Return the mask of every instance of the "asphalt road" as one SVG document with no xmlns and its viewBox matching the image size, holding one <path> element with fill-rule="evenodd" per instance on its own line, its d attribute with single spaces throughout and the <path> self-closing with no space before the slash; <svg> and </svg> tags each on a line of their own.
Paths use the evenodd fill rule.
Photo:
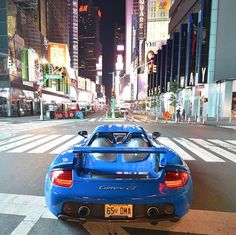
<svg viewBox="0 0 236 235">
<path fill-rule="evenodd" d="M 142 223 L 120 224 L 104 223 L 88 223 L 83 226 L 76 223 L 66 223 L 58 220 L 48 212 L 44 202 L 44 182 L 47 169 L 61 146 L 75 138 L 79 130 L 86 130 L 90 132 L 97 126 L 108 122 L 100 115 L 94 115 L 85 120 L 64 121 L 53 124 L 48 122 L 42 123 L 32 122 L 22 126 L 25 123 L 15 124 L 14 130 L 5 129 L 5 133 L 11 132 L 11 137 L 0 141 L 0 234 L 14 234 L 18 235 L 25 234 L 109 234 L 139 234 L 143 235 L 158 234 L 236 234 L 236 204 L 235 200 L 236 190 L 236 131 L 229 129 L 211 126 L 195 125 L 136 122 L 134 124 L 140 125 L 150 132 L 157 131 L 161 133 L 160 141 L 170 144 L 179 151 L 184 151 L 184 155 L 191 170 L 194 184 L 192 209 L 179 223 L 161 222 L 156 226 Z M 35 138 L 36 143 L 42 143 L 33 148 L 28 141 L 29 138 Z M 61 141 L 60 145 L 56 144 L 55 138 Z M 133 123 L 130 119 L 127 123 Z"/>
</svg>

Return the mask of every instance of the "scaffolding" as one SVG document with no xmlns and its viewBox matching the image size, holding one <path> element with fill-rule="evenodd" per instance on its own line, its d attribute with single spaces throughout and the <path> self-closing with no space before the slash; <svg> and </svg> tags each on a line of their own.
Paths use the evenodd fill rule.
<svg viewBox="0 0 236 235">
<path fill-rule="evenodd" d="M 34 10 L 37 9 L 38 4 L 38 0 L 13 0 L 14 3 L 18 6 L 24 9 L 30 9 Z"/>
</svg>

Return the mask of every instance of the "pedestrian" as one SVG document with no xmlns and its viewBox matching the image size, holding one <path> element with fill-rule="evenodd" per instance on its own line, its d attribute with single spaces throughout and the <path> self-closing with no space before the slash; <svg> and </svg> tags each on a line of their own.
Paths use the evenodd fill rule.
<svg viewBox="0 0 236 235">
<path fill-rule="evenodd" d="M 176 113 L 177 121 L 178 123 L 180 120 L 180 109 L 177 109 Z"/>
<path fill-rule="evenodd" d="M 185 109 L 183 109 L 182 112 L 182 120 L 185 120 Z"/>
</svg>

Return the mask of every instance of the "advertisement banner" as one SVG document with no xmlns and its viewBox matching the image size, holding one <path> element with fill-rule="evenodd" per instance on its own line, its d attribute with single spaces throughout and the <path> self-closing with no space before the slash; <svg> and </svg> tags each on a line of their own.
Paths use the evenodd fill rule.
<svg viewBox="0 0 236 235">
<path fill-rule="evenodd" d="M 195 85 L 196 69 L 196 58 L 197 44 L 198 24 L 198 13 L 194 13 L 190 15 L 189 20 L 188 29 L 187 48 L 187 57 L 186 76 L 186 80 L 187 86 L 193 86 Z"/>
<path fill-rule="evenodd" d="M 84 90 L 85 90 L 85 78 L 81 77 L 78 77 L 77 80 L 78 84 L 78 88 Z"/>
<path fill-rule="evenodd" d="M 171 6 L 171 0 L 157 0 L 156 3 L 157 11 L 163 11 L 164 10 L 169 11 L 169 10 Z"/>
<path fill-rule="evenodd" d="M 22 80 L 24 81 L 28 81 L 28 50 L 27 48 L 23 48 L 22 51 Z"/>
<path fill-rule="evenodd" d="M 211 9 L 211 5 L 212 1 L 210 0 L 201 0 L 201 12 L 199 29 L 198 42 L 199 44 L 198 49 L 199 47 L 198 54 L 198 64 L 197 68 L 198 74 L 198 83 L 202 84 L 207 83 L 208 75 L 208 65 L 209 47 L 210 29 Z"/>
<path fill-rule="evenodd" d="M 62 66 L 66 67 L 66 55 L 67 45 L 65 44 L 53 43 L 49 43 L 48 48 L 48 53 L 49 61 L 55 68 L 55 66 L 62 67 Z"/>
<path fill-rule="evenodd" d="M 178 57 L 179 49 L 178 51 L 179 45 L 179 32 L 175 32 L 173 35 L 172 44 L 172 51 L 171 62 L 172 60 L 171 65 L 171 76 L 170 80 L 173 81 L 177 81 L 178 65 Z"/>
<path fill-rule="evenodd" d="M 35 51 L 31 48 L 29 48 L 28 51 L 28 79 L 29 77 L 28 81 L 33 81 L 31 82 L 35 81 Z"/>
<path fill-rule="evenodd" d="M 179 86 L 179 88 L 184 88 L 185 86 L 186 67 L 186 59 L 187 41 L 187 24 L 182 24 L 180 27 L 180 32 L 179 37 L 180 35 L 179 42 L 179 51 L 178 68 L 178 74 L 177 79 Z"/>
</svg>

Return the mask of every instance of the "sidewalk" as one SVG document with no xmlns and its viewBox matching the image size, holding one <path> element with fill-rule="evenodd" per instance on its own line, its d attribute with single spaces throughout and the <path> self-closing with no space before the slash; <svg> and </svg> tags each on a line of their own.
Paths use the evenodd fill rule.
<svg viewBox="0 0 236 235">
<path fill-rule="evenodd" d="M 232 118 L 230 122 L 229 118 L 226 119 L 214 120 L 213 119 L 197 121 L 192 119 L 177 122 L 173 119 L 167 120 L 167 121 L 162 118 L 158 118 L 158 120 L 155 115 L 132 113 L 131 112 L 129 116 L 136 118 L 140 118 L 145 119 L 147 116 L 147 120 L 151 120 L 154 121 L 154 120 L 160 123 L 167 123 L 189 125 L 191 124 L 196 125 L 205 125 L 221 127 L 230 128 L 236 130 L 236 118 Z"/>
</svg>

